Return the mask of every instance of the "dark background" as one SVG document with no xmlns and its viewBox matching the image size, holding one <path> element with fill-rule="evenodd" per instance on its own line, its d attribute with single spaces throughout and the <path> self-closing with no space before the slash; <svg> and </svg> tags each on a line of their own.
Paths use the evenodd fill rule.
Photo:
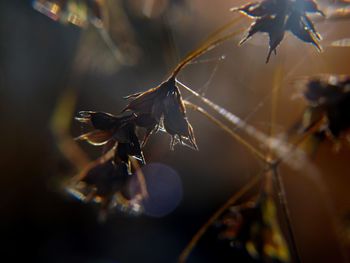
<svg viewBox="0 0 350 263">
<path fill-rule="evenodd" d="M 135 217 L 116 212 L 103 224 L 97 223 L 97 207 L 83 204 L 63 194 L 60 187 L 62 181 L 76 172 L 76 168 L 60 152 L 50 128 L 50 122 L 58 101 L 66 89 L 73 90 L 77 96 L 76 110 L 99 110 L 118 114 L 125 104 L 123 96 L 155 86 L 162 81 L 179 59 L 196 46 L 211 32 L 233 16 L 228 10 L 235 3 L 231 1 L 171 1 L 164 10 L 150 18 L 143 17 L 135 11 L 142 1 L 121 1 L 134 42 L 139 51 L 138 61 L 133 65 L 105 70 L 103 64 L 108 54 L 101 43 L 91 45 L 84 29 L 55 22 L 34 10 L 29 0 L 1 0 L 0 7 L 0 191 L 0 236 L 2 240 L 1 257 L 11 259 L 3 262 L 16 262 L 23 258 L 28 262 L 120 262 L 176 262 L 178 255 L 197 230 L 228 197 L 235 192 L 262 167 L 243 147 L 196 113 L 189 113 L 189 118 L 194 127 L 200 152 L 177 146 L 174 152 L 169 150 L 169 138 L 165 135 L 154 135 L 145 150 L 147 161 L 162 163 L 175 170 L 181 179 L 183 196 L 180 205 L 169 215 L 159 218 L 145 216 Z M 264 63 L 267 51 L 266 40 L 259 37 L 241 48 L 236 47 L 239 37 L 225 44 L 204 56 L 208 59 L 225 56 L 209 85 L 207 96 L 241 117 L 254 113 L 248 121 L 256 127 L 268 133 L 270 123 L 271 89 L 277 67 L 283 69 L 282 87 L 277 105 L 277 126 L 279 132 L 286 131 L 299 116 L 304 106 L 303 101 L 290 99 L 298 91 L 290 84 L 295 77 L 323 73 L 349 74 L 350 48 L 327 48 L 330 41 L 349 36 L 349 23 L 345 21 L 317 25 L 324 38 L 325 53 L 319 54 L 310 46 L 288 36 L 268 65 Z M 286 167 L 282 168 L 298 246 L 304 262 L 340 262 L 340 253 L 332 218 L 340 219 L 335 225 L 343 232 L 341 220 L 350 209 L 348 151 L 347 145 L 336 155 L 329 145 L 322 146 L 313 162 L 319 168 L 317 176 L 321 178 L 329 194 L 322 193 L 303 171 L 294 171 Z M 188 262 L 249 262 L 243 255 L 235 253 L 226 242 L 218 240 L 215 228 L 211 228 L 195 249 Z M 180 79 L 195 89 L 207 82 L 216 64 L 212 62 L 191 65 L 181 74 Z M 98 156 L 99 149 L 80 144 L 93 157 Z M 72 137 L 80 134 L 80 128 L 74 123 L 71 130 Z M 85 47 L 85 52 L 80 56 L 92 58 L 83 61 L 75 55 Z M 101 55 L 91 55 L 86 47 L 91 47 L 91 54 L 102 49 Z M 242 25 L 249 25 L 246 18 Z"/>
</svg>

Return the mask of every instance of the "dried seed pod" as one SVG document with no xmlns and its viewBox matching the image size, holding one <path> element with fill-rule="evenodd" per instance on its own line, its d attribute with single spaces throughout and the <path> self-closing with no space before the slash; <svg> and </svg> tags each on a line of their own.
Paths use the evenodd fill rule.
<svg viewBox="0 0 350 263">
<path fill-rule="evenodd" d="M 138 126 L 145 128 L 147 132 L 144 141 L 145 142 L 151 133 L 155 131 L 160 127 L 163 127 L 166 132 L 171 135 L 172 139 L 171 148 L 178 142 L 183 143 L 183 139 L 187 139 L 190 143 L 190 146 L 197 150 L 196 143 L 192 127 L 186 116 L 186 112 L 180 91 L 176 85 L 175 78 L 171 78 L 160 85 L 147 91 L 128 96 L 127 98 L 131 100 L 124 110 L 133 112 L 137 116 L 135 122 Z"/>
<path fill-rule="evenodd" d="M 97 146 L 102 145 L 106 145 L 105 151 L 107 151 L 114 147 L 116 148 L 116 157 L 127 163 L 129 156 L 133 156 L 145 163 L 139 140 L 136 134 L 136 127 L 135 122 L 136 114 L 128 114 L 119 116 L 115 116 L 109 113 L 89 111 L 81 111 L 76 118 L 80 122 L 90 125 L 95 130 L 93 130 L 78 137 L 77 140 L 85 140 L 91 144 Z"/>
<path fill-rule="evenodd" d="M 300 0 L 296 1 L 288 0 L 264 0 L 261 2 L 249 3 L 241 7 L 232 9 L 232 11 L 239 11 L 246 15 L 255 19 L 255 20 L 251 25 L 245 37 L 241 40 L 240 44 L 242 44 L 255 34 L 259 32 L 269 34 L 269 50 L 266 63 L 269 61 L 272 51 L 276 53 L 276 49 L 283 39 L 286 31 L 289 31 L 302 41 L 313 44 L 320 52 L 321 48 L 317 41 L 321 39 L 320 35 L 316 30 L 311 20 L 308 18 L 307 13 L 317 13 L 324 15 L 322 11 L 319 10 L 315 0 Z"/>
</svg>

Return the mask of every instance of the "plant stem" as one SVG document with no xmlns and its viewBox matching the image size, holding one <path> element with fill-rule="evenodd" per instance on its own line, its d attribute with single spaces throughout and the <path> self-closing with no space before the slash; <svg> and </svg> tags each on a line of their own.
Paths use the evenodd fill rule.
<svg viewBox="0 0 350 263">
<path fill-rule="evenodd" d="M 175 81 L 189 92 L 198 98 L 208 106 L 228 121 L 240 129 L 263 145 L 268 149 L 272 151 L 275 155 L 281 159 L 285 157 L 291 150 L 292 146 L 286 142 L 277 138 L 269 136 L 254 127 L 254 126 L 250 125 L 240 118 L 224 108 L 216 104 L 205 97 L 199 94 L 184 84 L 177 80 Z M 298 163 L 291 161 L 287 160 L 287 164 L 293 167 L 298 165 Z M 264 157 L 265 160 L 270 159 Z M 295 157 L 300 157 L 299 155 Z M 227 129 L 231 130 L 230 128 Z"/>
<path fill-rule="evenodd" d="M 184 100 L 184 104 L 188 107 L 195 111 L 200 113 L 203 115 L 217 126 L 226 132 L 233 138 L 243 145 L 253 154 L 260 160 L 264 162 L 264 163 L 268 163 L 265 157 L 265 154 L 261 152 L 256 148 L 237 134 L 231 129 L 219 120 L 214 117 L 202 108 L 188 101 Z"/>
<path fill-rule="evenodd" d="M 278 170 L 277 166 L 272 166 L 271 169 L 273 177 L 273 180 L 275 188 L 276 188 L 280 206 L 281 206 L 282 212 L 286 222 L 288 234 L 290 239 L 291 247 L 295 261 L 295 262 L 300 263 L 301 261 L 297 246 L 290 216 L 290 212 L 288 206 L 285 190 L 281 176 Z"/>
<path fill-rule="evenodd" d="M 176 77 L 182 69 L 186 66 L 193 60 L 203 54 L 211 50 L 220 44 L 231 38 L 235 37 L 235 36 L 243 31 L 243 29 L 239 29 L 239 30 L 228 33 L 228 34 L 208 42 L 206 42 L 200 47 L 193 51 L 182 60 L 175 68 L 171 74 L 170 78 L 176 78 Z M 213 34 L 214 36 L 217 34 Z"/>
<path fill-rule="evenodd" d="M 220 27 L 209 35 L 206 39 L 207 40 L 203 41 L 202 47 L 206 44 L 207 44 L 214 40 L 214 38 L 216 38 L 222 33 L 241 20 L 243 18 L 240 16 L 231 20 L 225 24 Z"/>
</svg>

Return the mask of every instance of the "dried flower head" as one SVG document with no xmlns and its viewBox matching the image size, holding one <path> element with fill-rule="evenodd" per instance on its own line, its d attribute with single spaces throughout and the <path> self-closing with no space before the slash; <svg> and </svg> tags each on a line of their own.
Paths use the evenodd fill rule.
<svg viewBox="0 0 350 263">
<path fill-rule="evenodd" d="M 111 209 L 117 208 L 130 213 L 140 213 L 142 210 L 142 200 L 146 197 L 147 191 L 145 188 L 144 182 L 140 182 L 139 177 L 131 170 L 137 170 L 138 164 L 135 168 L 135 160 L 139 160 L 141 165 L 145 163 L 139 140 L 136 134 L 135 114 L 131 113 L 118 116 L 103 112 L 85 111 L 81 111 L 76 118 L 79 122 L 86 124 L 92 128 L 92 131 L 86 133 L 76 138 L 79 140 L 85 140 L 91 144 L 97 146 L 104 145 L 104 153 L 100 158 L 93 162 L 82 172 L 75 178 L 71 182 L 67 188 L 67 191 L 85 202 L 93 201 L 101 204 L 100 219 L 103 220 Z M 131 182 L 135 187 L 130 191 Z"/>
<path fill-rule="evenodd" d="M 174 145 L 178 143 L 184 144 L 184 138 L 190 142 L 190 146 L 197 150 L 196 143 L 192 127 L 187 118 L 184 104 L 182 100 L 181 93 L 176 85 L 175 78 L 171 78 L 158 86 L 143 92 L 134 94 L 126 97 L 131 100 L 124 110 L 125 111 L 130 111 L 136 115 L 135 124 L 146 129 L 146 135 L 143 141 L 146 142 L 150 134 L 156 131 L 160 128 L 163 128 L 172 138 L 171 145 L 171 149 L 173 149 Z"/>
<path fill-rule="evenodd" d="M 254 18 L 255 20 L 251 25 L 249 30 L 245 37 L 240 42 L 240 46 L 256 33 L 260 32 L 269 34 L 269 51 L 267 57 L 266 64 L 269 60 L 272 52 L 276 53 L 276 49 L 284 37 L 285 31 L 289 31 L 302 41 L 313 44 L 321 52 L 321 48 L 318 42 L 322 38 L 316 30 L 311 20 L 308 18 L 307 13 L 318 13 L 323 15 L 323 12 L 319 10 L 315 0 L 264 0 L 260 2 L 249 3 L 241 7 L 231 9 L 234 11 L 239 11 L 250 17 Z"/>
<path fill-rule="evenodd" d="M 304 97 L 308 103 L 308 107 L 305 111 L 303 119 L 303 127 L 307 128 L 316 121 L 322 119 L 324 120 L 325 124 L 318 133 L 323 132 L 331 138 L 338 138 L 349 130 L 350 126 L 350 76 L 334 75 L 323 75 L 308 79 L 304 85 Z"/>
<path fill-rule="evenodd" d="M 56 21 L 60 21 L 65 24 L 68 23 L 81 27 L 87 26 L 88 22 L 92 22 L 95 26 L 102 27 L 102 0 L 85 0 L 87 1 L 79 0 L 34 0 L 33 5 L 34 9 Z"/>
<path fill-rule="evenodd" d="M 277 217 L 275 204 L 271 196 L 264 194 L 259 198 L 258 203 L 250 202 L 244 205 L 231 207 L 227 214 L 223 216 L 221 223 L 224 227 L 223 231 L 220 235 L 221 238 L 231 240 L 231 244 L 238 249 L 246 249 L 250 256 L 256 259 L 268 262 L 271 261 L 286 262 L 290 261 L 289 251 L 285 240 L 281 232 Z"/>
<path fill-rule="evenodd" d="M 77 140 L 85 140 L 91 144 L 96 146 L 105 145 L 105 152 L 114 147 L 116 148 L 116 157 L 126 162 L 128 161 L 128 156 L 133 156 L 139 159 L 144 163 L 144 160 L 139 140 L 136 134 L 136 128 L 135 121 L 136 115 L 132 114 L 117 116 L 108 113 L 89 111 L 81 111 L 76 118 L 79 122 L 87 124 L 93 128 L 93 130 L 78 137 Z"/>
</svg>

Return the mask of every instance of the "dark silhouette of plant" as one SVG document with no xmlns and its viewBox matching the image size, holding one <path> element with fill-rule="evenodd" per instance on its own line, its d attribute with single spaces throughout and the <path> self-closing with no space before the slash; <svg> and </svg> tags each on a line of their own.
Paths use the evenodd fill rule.
<svg viewBox="0 0 350 263">
<path fill-rule="evenodd" d="M 308 18 L 307 13 L 317 13 L 324 15 L 322 11 L 319 10 L 315 1 L 311 0 L 298 0 L 294 1 L 290 0 L 263 0 L 265 1 L 249 3 L 241 7 L 232 9 L 232 11 L 239 11 L 250 17 L 254 18 L 255 20 L 251 25 L 247 35 L 240 41 L 240 45 L 247 41 L 250 37 L 259 32 L 269 34 L 269 51 L 267 56 L 266 63 L 269 61 L 272 51 L 276 54 L 276 50 L 278 46 L 283 39 L 286 31 L 289 31 L 298 38 L 303 41 L 314 45 L 318 51 L 322 50 L 318 42 L 321 38 L 321 36 L 316 30 L 312 21 Z"/>
<path fill-rule="evenodd" d="M 172 139 L 170 146 L 172 150 L 175 144 L 179 142 L 183 145 L 183 139 L 187 139 L 193 148 L 197 150 L 197 147 L 193 131 L 191 124 L 187 120 L 185 107 L 179 90 L 176 84 L 175 77 L 171 77 L 170 79 L 164 82 L 157 87 L 144 92 L 130 95 L 126 98 L 132 99 L 123 111 L 131 111 L 136 117 L 135 121 L 137 125 L 146 129 L 146 135 L 143 141 L 143 145 L 145 144 L 150 134 L 160 128 L 164 128 L 165 131 L 171 135 Z"/>
</svg>

